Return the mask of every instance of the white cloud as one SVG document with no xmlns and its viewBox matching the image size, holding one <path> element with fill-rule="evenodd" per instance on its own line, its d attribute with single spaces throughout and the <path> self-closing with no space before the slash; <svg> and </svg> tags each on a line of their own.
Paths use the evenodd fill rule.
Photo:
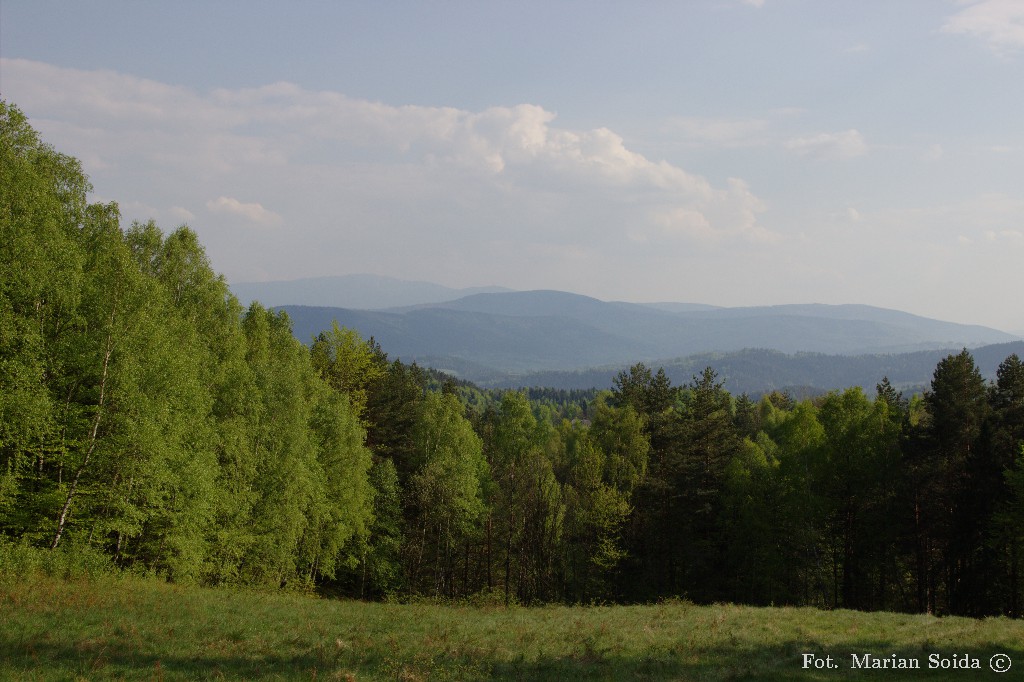
<svg viewBox="0 0 1024 682">
<path fill-rule="evenodd" d="M 144 202 L 139 201 L 119 202 L 113 198 L 97 195 L 92 195 L 91 200 L 103 203 L 114 201 L 118 203 L 124 222 L 135 221 L 145 222 L 151 220 L 161 223 L 170 221 L 174 225 L 166 225 L 163 227 L 177 227 L 183 223 L 187 223 L 195 219 L 195 215 L 183 207 L 175 206 L 162 209 Z"/>
<path fill-rule="evenodd" d="M 785 146 L 790 150 L 800 155 L 816 158 L 826 158 L 847 159 L 866 155 L 868 147 L 861 133 L 854 129 L 834 133 L 821 133 L 790 139 Z"/>
<path fill-rule="evenodd" d="M 1010 246 L 1024 246 L 1024 236 L 1021 217 L 1024 213 L 1024 199 L 999 193 L 986 193 L 962 201 L 920 208 L 899 210 L 888 212 L 883 219 L 886 229 L 903 230 L 915 225 L 921 236 L 928 235 L 933 243 L 940 243 L 954 239 L 960 243 L 998 242 Z"/>
<path fill-rule="evenodd" d="M 942 28 L 944 32 L 956 34 L 965 34 L 984 41 L 994 50 L 998 52 L 1014 51 L 1024 47 L 1024 4 L 1019 0 L 984 0 L 964 3 L 966 7 L 947 18 Z"/>
<path fill-rule="evenodd" d="M 925 160 L 934 162 L 942 159 L 945 155 L 944 147 L 940 144 L 936 144 L 929 145 L 929 147 L 924 156 Z"/>
<path fill-rule="evenodd" d="M 852 206 L 848 206 L 843 209 L 828 213 L 829 221 L 833 224 L 844 226 L 849 226 L 864 221 L 864 215 L 856 208 Z"/>
<path fill-rule="evenodd" d="M 147 220 L 152 218 L 156 218 L 160 212 L 157 208 L 138 201 L 123 202 L 119 202 L 115 199 L 111 199 L 106 197 L 94 197 L 95 200 L 101 203 L 108 203 L 111 201 L 117 202 L 123 215 L 145 216 Z"/>
<path fill-rule="evenodd" d="M 806 114 L 808 110 L 804 107 L 790 106 L 784 107 L 777 107 L 770 110 L 770 113 L 774 116 L 785 118 L 794 118 L 802 116 Z"/>
<path fill-rule="evenodd" d="M 989 229 L 982 233 L 987 242 L 999 245 L 999 248 L 1015 247 L 1024 246 L 1024 232 L 1018 229 Z"/>
<path fill-rule="evenodd" d="M 111 72 L 66 69 L 31 61 L 4 59 L 5 89 L 30 117 L 61 131 L 54 143 L 79 156 L 101 156 L 108 165 L 103 177 L 114 177 L 140 168 L 179 192 L 171 206 L 184 201 L 261 225 L 288 223 L 289 229 L 322 235 L 341 226 L 349 233 L 344 254 L 356 259 L 355 238 L 364 240 L 363 248 L 423 241 L 425 225 L 445 225 L 446 239 L 466 242 L 452 249 L 467 251 L 512 226 L 538 241 L 584 242 L 613 259 L 613 245 L 626 240 L 627 231 L 657 239 L 693 236 L 692 230 L 665 230 L 665 215 L 699 215 L 709 232 L 723 237 L 761 241 L 770 234 L 756 219 L 764 206 L 741 180 L 718 186 L 678 166 L 634 152 L 622 136 L 607 128 L 578 130 L 556 126 L 556 114 L 532 103 L 470 111 L 448 107 L 400 106 L 352 98 L 337 92 L 307 90 L 291 83 L 202 92 Z M 245 194 L 263 203 L 244 203 L 234 197 Z M 429 248 L 439 249 L 443 239 L 436 234 Z M 264 208 L 271 201 L 277 212 Z"/>
<path fill-rule="evenodd" d="M 742 0 L 743 4 L 757 8 L 761 8 L 765 5 L 765 0 Z"/>
<path fill-rule="evenodd" d="M 668 122 L 666 126 L 667 132 L 680 134 L 696 142 L 732 148 L 766 145 L 769 140 L 764 136 L 770 126 L 768 120 L 757 118 L 723 118 L 679 117 Z"/>
<path fill-rule="evenodd" d="M 782 239 L 762 222 L 766 206 L 743 179 L 713 180 L 637 149 L 620 133 L 607 127 L 577 128 L 561 125 L 555 113 L 532 103 L 475 110 L 379 103 L 279 82 L 257 88 L 204 91 L 179 88 L 116 74 L 66 69 L 20 60 L 3 60 L 5 96 L 22 107 L 46 140 L 68 154 L 105 160 L 102 171 L 86 165 L 99 194 L 160 210 L 125 219 L 155 217 L 166 230 L 186 221 L 198 233 L 215 268 L 233 282 L 371 271 L 462 286 L 491 282 L 517 288 L 555 288 L 615 297 L 685 278 L 704 279 L 739 260 L 768 257 L 766 245 Z"/>
<path fill-rule="evenodd" d="M 214 200 L 207 201 L 206 206 L 211 212 L 237 216 L 251 222 L 263 225 L 272 225 L 281 222 L 281 216 L 268 210 L 258 203 L 244 203 L 232 197 L 221 196 Z"/>
<path fill-rule="evenodd" d="M 679 207 L 653 213 L 653 219 L 667 235 L 683 235 L 695 238 L 702 241 L 716 238 L 717 234 L 704 214 L 695 210 Z M 640 239 L 641 235 L 634 235 L 633 239 Z"/>
<path fill-rule="evenodd" d="M 183 222 L 189 222 L 194 220 L 195 216 L 192 212 L 185 208 L 177 206 L 172 206 L 168 212 L 173 219 Z"/>
<path fill-rule="evenodd" d="M 656 234 L 643 234 L 633 230 L 629 238 L 639 241 L 660 241 L 665 238 L 684 238 L 705 244 L 742 241 L 754 244 L 774 243 L 782 240 L 781 235 L 767 229 L 757 220 L 757 214 L 765 210 L 764 204 L 751 193 L 745 182 L 737 178 L 729 178 L 728 189 L 716 190 L 718 201 L 712 203 L 716 208 L 709 210 L 698 210 L 681 206 L 657 208 L 650 212 L 651 219 L 658 229 Z"/>
</svg>

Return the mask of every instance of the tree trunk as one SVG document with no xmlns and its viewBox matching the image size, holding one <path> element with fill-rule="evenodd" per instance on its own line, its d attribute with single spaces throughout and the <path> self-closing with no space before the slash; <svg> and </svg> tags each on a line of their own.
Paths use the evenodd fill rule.
<svg viewBox="0 0 1024 682">
<path fill-rule="evenodd" d="M 493 589 L 492 558 L 492 516 L 489 510 L 488 512 L 486 530 L 486 564 L 487 586 L 489 591 Z"/>
<path fill-rule="evenodd" d="M 77 470 L 68 490 L 65 501 L 58 517 L 57 529 L 50 549 L 55 549 L 58 545 L 63 533 L 69 512 L 81 477 L 86 468 L 95 449 L 105 401 L 109 364 L 113 348 L 113 333 L 114 313 L 112 309 L 110 320 L 110 329 L 107 336 L 101 376 L 100 391 L 96 412 L 90 435 L 89 445 L 84 458 Z"/>
</svg>

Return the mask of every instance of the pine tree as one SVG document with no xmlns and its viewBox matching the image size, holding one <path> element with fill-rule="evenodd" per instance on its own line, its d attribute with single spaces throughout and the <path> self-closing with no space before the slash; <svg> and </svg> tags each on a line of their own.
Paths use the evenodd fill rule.
<svg viewBox="0 0 1024 682">
<path fill-rule="evenodd" d="M 978 488 L 979 438 L 988 413 L 986 386 L 970 353 L 965 349 L 960 354 L 947 356 L 936 368 L 929 393 L 924 396 L 929 418 L 924 430 L 926 459 L 923 466 L 919 502 L 925 526 L 921 527 L 923 560 L 919 562 L 919 580 L 927 585 L 929 610 L 962 614 L 974 613 L 978 607 L 978 572 L 985 522 L 981 496 L 987 493 Z"/>
</svg>

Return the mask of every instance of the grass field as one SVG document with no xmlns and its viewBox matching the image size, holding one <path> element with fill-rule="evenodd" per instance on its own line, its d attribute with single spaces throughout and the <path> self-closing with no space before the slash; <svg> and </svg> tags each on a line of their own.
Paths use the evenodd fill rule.
<svg viewBox="0 0 1024 682">
<path fill-rule="evenodd" d="M 320 599 L 302 596 L 181 587 L 146 579 L 109 577 L 67 580 L 44 576 L 16 580 L 0 580 L 0 680 L 190 680 L 194 679 L 357 680 L 672 680 L 1011 679 L 1024 675 L 1024 622 L 1001 619 L 977 620 L 910 615 L 828 612 L 802 608 L 756 608 L 725 605 L 702 607 L 679 602 L 642 606 L 513 608 L 369 603 Z M 919 660 L 922 670 L 904 671 L 851 669 L 851 653 Z M 929 669 L 929 654 L 976 657 L 982 670 Z M 831 656 L 838 669 L 803 668 L 804 653 Z M 1006 676 L 990 672 L 989 661 L 996 654 L 1007 654 L 1015 665 Z"/>
</svg>

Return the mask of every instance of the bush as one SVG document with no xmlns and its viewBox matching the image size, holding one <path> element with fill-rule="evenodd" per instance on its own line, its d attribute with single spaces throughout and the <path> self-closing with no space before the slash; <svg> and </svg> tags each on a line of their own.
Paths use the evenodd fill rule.
<svg viewBox="0 0 1024 682">
<path fill-rule="evenodd" d="M 0 537 L 0 581 L 9 582 L 19 582 L 39 576 L 45 576 L 67 580 L 76 579 L 95 579 L 102 576 L 116 574 L 118 570 L 109 557 L 92 547 L 81 545 L 67 544 L 55 550 L 43 549 L 30 546 L 27 542 L 14 542 Z"/>
</svg>

